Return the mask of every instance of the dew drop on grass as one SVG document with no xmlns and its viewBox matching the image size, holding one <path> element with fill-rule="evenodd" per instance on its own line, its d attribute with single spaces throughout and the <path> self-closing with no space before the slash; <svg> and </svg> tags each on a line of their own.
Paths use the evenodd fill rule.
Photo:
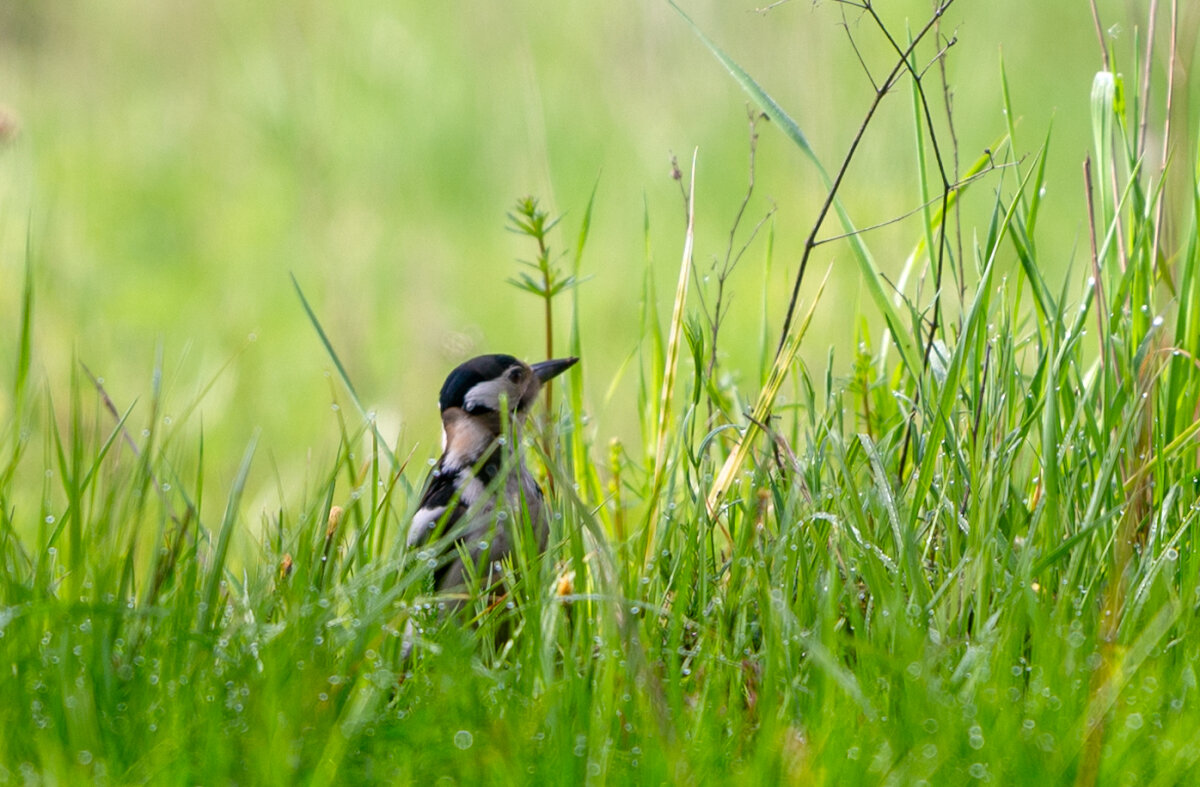
<svg viewBox="0 0 1200 787">
<path fill-rule="evenodd" d="M 473 744 L 473 737 L 472 733 L 466 730 L 459 730 L 454 735 L 453 740 L 455 747 L 464 751 L 470 748 Z"/>
</svg>

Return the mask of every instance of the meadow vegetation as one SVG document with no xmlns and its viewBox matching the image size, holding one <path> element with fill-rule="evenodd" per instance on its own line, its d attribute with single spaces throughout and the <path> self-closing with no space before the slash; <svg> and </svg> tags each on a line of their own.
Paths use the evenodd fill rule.
<svg viewBox="0 0 1200 787">
<path fill-rule="evenodd" d="M 1186 87 L 1164 65 L 1188 57 L 1176 2 L 1151 3 L 1146 30 L 1115 40 L 1100 30 L 1086 142 L 1070 141 L 1083 217 L 1046 198 L 1057 132 L 1025 136 L 1012 106 L 1022 92 L 1001 66 L 987 151 L 961 147 L 952 96 L 973 86 L 951 79 L 960 42 L 946 19 L 966 1 L 944 0 L 897 21 L 860 2 L 826 4 L 845 22 L 862 93 L 834 156 L 708 27 L 671 5 L 670 24 L 724 71 L 736 94 L 742 183 L 722 196 L 722 226 L 704 201 L 704 151 L 672 159 L 675 222 L 659 228 L 647 199 L 633 228 L 602 221 L 596 209 L 606 181 L 594 176 L 563 219 L 532 196 L 504 204 L 523 265 L 471 273 L 536 320 L 528 351 L 581 356 L 529 427 L 524 442 L 555 510 L 548 552 L 523 543 L 510 562 L 504 596 L 467 593 L 463 619 L 448 618 L 429 586 L 438 555 L 406 548 L 403 534 L 419 496 L 429 450 L 387 421 L 361 392 L 354 347 L 302 271 L 276 288 L 294 302 L 301 347 L 328 367 L 337 448 L 296 465 L 248 434 L 236 455 L 214 455 L 203 403 L 246 358 L 236 355 L 182 396 L 160 351 L 146 391 L 94 372 L 89 357 L 73 358 L 62 380 L 39 361 L 42 290 L 38 235 L 55 227 L 30 226 L 8 320 L 0 449 L 0 777 L 0 783 L 340 783 L 451 780 L 461 783 L 973 783 L 1181 784 L 1199 777 L 1200 555 L 1194 550 L 1200 505 L 1200 194 Z M 636 304 L 637 344 L 598 386 L 587 359 L 607 352 L 616 316 L 589 302 L 598 233 L 632 235 L 645 250 L 640 273 L 620 281 L 625 302 Z M 856 221 L 848 197 L 871 135 L 903 136 L 912 189 L 875 227 Z M 802 217 L 762 199 L 765 139 L 801 160 L 818 198 Z M 1065 263 L 1043 251 L 1047 225 L 1082 227 L 1075 254 Z M 821 312 L 852 312 L 850 334 L 813 348 Z M 655 252 L 658 236 L 672 237 L 672 261 Z M 605 431 L 614 409 L 632 428 Z"/>
</svg>

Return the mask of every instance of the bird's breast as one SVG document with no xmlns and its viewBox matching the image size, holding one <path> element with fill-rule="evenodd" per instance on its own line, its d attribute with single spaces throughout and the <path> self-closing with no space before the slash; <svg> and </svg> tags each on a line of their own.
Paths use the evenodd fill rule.
<svg viewBox="0 0 1200 787">
<path fill-rule="evenodd" d="M 472 468 L 492 447 L 498 436 L 498 432 L 487 419 L 469 415 L 464 411 L 457 408 L 449 408 L 443 415 L 443 454 L 438 467 L 453 470 L 460 470 Z"/>
</svg>

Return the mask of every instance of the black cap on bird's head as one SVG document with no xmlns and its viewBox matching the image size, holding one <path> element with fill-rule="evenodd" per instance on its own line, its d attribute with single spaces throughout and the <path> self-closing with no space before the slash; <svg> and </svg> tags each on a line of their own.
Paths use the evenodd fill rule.
<svg viewBox="0 0 1200 787">
<path fill-rule="evenodd" d="M 510 355 L 502 354 L 491 354 L 472 358 L 453 370 L 443 384 L 439 398 L 439 408 L 443 412 L 450 408 L 459 408 L 470 414 L 499 411 L 501 398 L 508 400 L 509 409 L 523 411 L 533 402 L 542 384 L 574 365 L 579 359 L 574 357 L 542 361 L 531 366 Z"/>
</svg>

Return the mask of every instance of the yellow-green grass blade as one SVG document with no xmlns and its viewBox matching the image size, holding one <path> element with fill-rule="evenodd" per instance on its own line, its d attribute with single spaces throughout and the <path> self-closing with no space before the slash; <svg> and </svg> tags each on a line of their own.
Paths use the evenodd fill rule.
<svg viewBox="0 0 1200 787">
<path fill-rule="evenodd" d="M 694 243 L 695 191 L 695 179 L 698 148 L 693 154 L 688 199 L 688 219 L 683 250 L 668 337 L 655 439 L 654 471 L 651 502 L 648 508 L 647 519 L 645 557 L 647 562 L 654 544 L 657 516 L 657 503 L 665 478 L 665 471 L 668 458 L 666 450 L 669 418 L 677 374 L 677 364 Z"/>
<path fill-rule="evenodd" d="M 801 342 L 811 323 L 816 306 L 820 299 L 832 269 L 828 269 L 809 310 L 798 327 L 786 337 L 782 350 L 776 357 L 764 386 L 760 392 L 753 411 L 753 415 L 736 448 L 727 458 L 711 487 L 706 500 L 707 509 L 710 516 L 716 516 L 723 498 L 748 457 L 754 441 L 762 430 L 762 425 L 769 419 L 780 388 L 787 377 Z"/>
</svg>

